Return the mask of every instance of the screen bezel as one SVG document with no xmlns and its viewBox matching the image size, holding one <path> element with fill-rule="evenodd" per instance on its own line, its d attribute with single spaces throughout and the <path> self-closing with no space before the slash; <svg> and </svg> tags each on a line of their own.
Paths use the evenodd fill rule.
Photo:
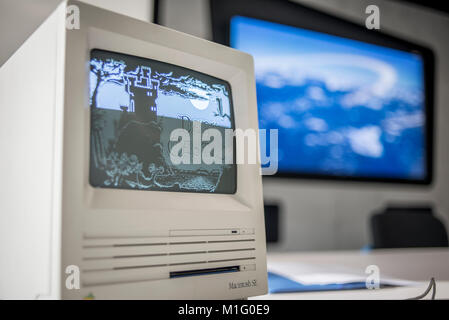
<svg viewBox="0 0 449 320">
<path fill-rule="evenodd" d="M 138 190 L 130 190 L 92 187 L 89 182 L 90 140 L 89 76 L 90 64 L 90 50 L 97 49 L 121 53 L 165 62 L 208 74 L 228 82 L 232 90 L 232 96 L 235 126 L 244 130 L 257 127 L 256 100 L 255 84 L 253 92 L 253 79 L 252 56 L 228 48 L 224 50 L 219 45 L 146 23 L 127 19 L 120 20 L 123 25 L 110 25 L 106 27 L 94 17 L 84 15 L 87 21 L 86 26 L 73 34 L 69 33 L 72 44 L 67 59 L 70 63 L 67 70 L 70 74 L 70 90 L 66 91 L 66 98 L 67 107 L 64 116 L 68 117 L 70 125 L 65 129 L 70 133 L 65 135 L 65 145 L 70 146 L 71 154 L 64 158 L 71 171 L 84 174 L 65 176 L 68 187 L 73 192 L 83 189 L 82 203 L 88 211 L 104 210 L 118 212 L 122 210 L 145 210 L 148 215 L 152 212 L 160 212 L 173 211 L 176 217 L 170 221 L 179 221 L 179 224 L 187 223 L 178 212 L 185 210 L 192 212 L 222 212 L 224 207 L 229 212 L 251 212 L 254 198 L 254 181 L 260 179 L 259 168 L 256 164 L 237 163 L 237 186 L 235 194 L 201 193 L 184 193 L 167 191 L 149 192 Z M 88 229 L 97 229 L 93 217 Z M 70 130 L 71 126 L 76 126 L 76 135 Z M 118 15 L 111 14 L 116 20 L 122 17 Z M 172 201 L 174 194 L 180 201 Z M 84 92 L 78 96 L 76 92 Z M 80 70 L 79 65 L 85 66 Z"/>
<path fill-rule="evenodd" d="M 234 0 L 223 1 L 217 0 L 210 0 L 212 22 L 213 40 L 219 43 L 230 46 L 230 33 L 231 19 L 235 16 L 240 16 L 262 20 L 345 38 L 417 54 L 422 58 L 424 68 L 425 116 L 425 143 L 426 149 L 425 153 L 426 173 L 423 179 L 415 179 L 380 177 L 371 177 L 304 173 L 300 172 L 285 172 L 279 171 L 274 175 L 265 177 L 315 179 L 333 181 L 348 181 L 379 182 L 422 185 L 431 185 L 433 180 L 434 154 L 434 78 L 435 59 L 433 51 L 429 48 L 422 45 L 410 42 L 377 30 L 369 30 L 360 25 L 287 0 L 248 0 L 244 1 Z"/>
</svg>

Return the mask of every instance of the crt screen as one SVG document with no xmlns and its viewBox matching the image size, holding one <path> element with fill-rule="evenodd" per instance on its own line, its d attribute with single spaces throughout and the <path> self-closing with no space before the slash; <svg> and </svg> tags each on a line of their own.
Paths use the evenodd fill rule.
<svg viewBox="0 0 449 320">
<path fill-rule="evenodd" d="M 195 162 L 177 164 L 171 163 L 170 149 L 179 142 L 170 140 L 172 130 L 180 128 L 185 129 L 190 134 L 193 145 L 195 128 L 200 127 L 200 134 L 209 128 L 214 128 L 221 132 L 227 129 L 234 129 L 234 123 L 230 87 L 227 82 L 196 71 L 154 60 L 95 49 L 91 51 L 89 83 L 91 124 L 90 145 L 90 183 L 93 187 L 143 190 L 220 193 L 230 194 L 236 191 L 236 166 L 227 162 L 207 164 Z M 223 159 L 226 152 L 223 145 Z"/>
</svg>

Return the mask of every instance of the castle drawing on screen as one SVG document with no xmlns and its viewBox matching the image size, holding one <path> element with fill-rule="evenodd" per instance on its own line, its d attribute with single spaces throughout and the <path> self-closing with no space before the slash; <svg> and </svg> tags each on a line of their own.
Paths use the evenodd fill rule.
<svg viewBox="0 0 449 320">
<path fill-rule="evenodd" d="M 234 193 L 236 188 L 236 169 L 234 164 L 211 164 L 195 163 L 174 165 L 171 161 L 170 150 L 176 142 L 170 140 L 170 135 L 173 130 L 181 128 L 191 133 L 195 123 L 200 123 L 202 132 L 212 127 L 223 133 L 227 129 L 233 129 L 232 104 L 229 85 L 225 81 L 181 67 L 153 60 L 100 50 L 92 50 L 90 65 L 90 99 L 91 121 L 90 183 L 93 187 L 188 192 Z M 223 145 L 222 156 L 226 152 Z"/>
<path fill-rule="evenodd" d="M 412 179 L 421 180 L 426 174 L 426 152 L 423 60 L 418 54 L 393 49 L 318 32 L 236 15 L 231 22 L 231 46 L 254 55 L 260 128 L 267 129 L 279 129 L 279 172 L 358 177 Z"/>
</svg>

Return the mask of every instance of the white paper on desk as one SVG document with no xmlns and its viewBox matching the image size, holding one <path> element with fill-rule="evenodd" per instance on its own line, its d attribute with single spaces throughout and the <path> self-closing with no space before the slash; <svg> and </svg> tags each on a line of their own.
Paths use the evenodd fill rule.
<svg viewBox="0 0 449 320">
<path fill-rule="evenodd" d="M 268 263 L 268 271 L 278 274 L 305 285 L 318 285 L 339 284 L 343 284 L 359 282 L 366 282 L 368 275 L 363 272 L 366 270 L 355 270 L 333 265 L 325 266 L 321 266 L 304 264 L 283 262 L 284 263 Z M 392 278 L 390 277 L 384 277 L 381 273 L 380 278 L 381 285 L 404 286 L 409 286 L 418 285 L 418 282 Z"/>
</svg>

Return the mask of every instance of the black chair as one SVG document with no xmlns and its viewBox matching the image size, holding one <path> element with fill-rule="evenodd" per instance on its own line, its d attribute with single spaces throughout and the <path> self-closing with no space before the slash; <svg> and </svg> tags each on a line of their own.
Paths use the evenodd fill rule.
<svg viewBox="0 0 449 320">
<path fill-rule="evenodd" d="M 266 238 L 266 243 L 275 243 L 279 242 L 280 237 L 279 236 L 279 220 L 280 206 L 277 204 L 271 203 L 273 204 L 264 204 Z"/>
<path fill-rule="evenodd" d="M 382 212 L 373 215 L 370 222 L 373 242 L 373 248 L 400 248 L 423 247 L 448 247 L 448 236 L 444 225 L 438 218 L 433 215 L 432 207 L 427 206 L 425 207 L 388 207 Z"/>
</svg>

